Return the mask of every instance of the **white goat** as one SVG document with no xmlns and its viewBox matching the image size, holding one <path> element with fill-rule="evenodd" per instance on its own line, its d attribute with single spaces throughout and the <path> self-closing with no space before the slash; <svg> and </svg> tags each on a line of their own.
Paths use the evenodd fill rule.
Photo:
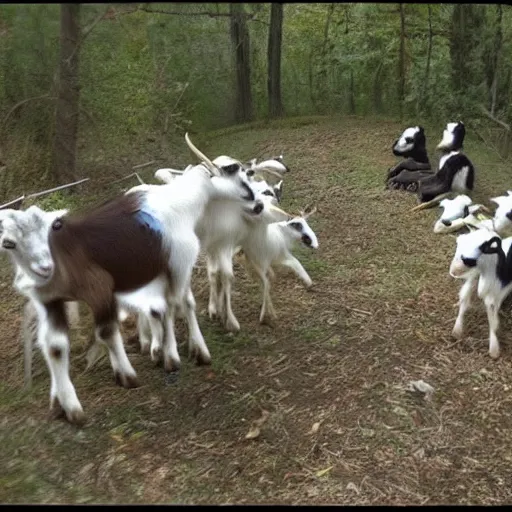
<svg viewBox="0 0 512 512">
<path fill-rule="evenodd" d="M 64 413 L 71 423 L 81 423 L 86 419 L 69 375 L 69 344 L 64 304 L 68 300 L 84 300 L 91 308 L 96 322 L 96 338 L 107 345 L 116 380 L 126 388 L 138 385 L 136 374 L 126 355 L 119 330 L 115 294 L 137 290 L 157 280 L 167 287 L 169 313 L 159 311 L 161 320 L 165 317 L 164 365 L 168 371 L 179 367 L 179 358 L 174 330 L 174 315 L 177 307 L 183 306 L 189 329 L 189 351 L 197 356 L 198 363 L 209 363 L 211 359 L 197 322 L 194 297 L 190 288 L 192 269 L 199 252 L 199 241 L 194 231 L 196 224 L 208 202 L 217 198 L 231 198 L 235 201 L 253 205 L 254 195 L 248 183 L 240 176 L 229 177 L 197 150 L 186 136 L 188 145 L 206 163 L 192 168 L 171 186 L 160 186 L 122 196 L 108 202 L 85 215 L 56 217 L 35 207 L 33 211 L 2 210 L 0 214 L 1 228 L 1 246 L 36 284 L 27 291 L 38 312 L 38 343 L 45 357 L 51 376 L 50 406 L 52 411 L 59 414 Z"/>
<path fill-rule="evenodd" d="M 270 282 L 268 278 L 268 274 L 272 266 L 280 264 L 291 268 L 301 279 L 307 288 L 311 287 L 312 280 L 298 259 L 291 254 L 290 250 L 297 241 L 309 248 L 318 249 L 318 241 L 315 234 L 308 224 L 306 219 L 317 209 L 315 209 L 284 221 L 266 224 L 259 219 L 255 219 L 253 228 L 250 233 L 242 242 L 242 248 L 247 261 L 254 269 L 262 281 L 263 291 L 263 299 L 259 322 L 264 323 L 267 319 L 267 312 L 271 321 L 277 317 L 270 296 Z"/>
<path fill-rule="evenodd" d="M 231 300 L 232 281 L 234 277 L 233 268 L 233 256 L 242 240 L 247 237 L 252 227 L 245 216 L 249 213 L 243 210 L 237 203 L 220 200 L 210 202 L 197 226 L 196 232 L 201 242 L 201 248 L 206 256 L 207 270 L 210 287 L 210 295 L 208 309 L 210 318 L 221 316 L 227 331 L 238 331 L 240 326 L 232 309 Z M 288 169 L 280 162 L 273 160 L 267 160 L 257 165 L 253 159 L 252 165 L 248 170 L 241 165 L 239 161 L 228 156 L 222 155 L 213 160 L 214 164 L 227 172 L 241 172 L 247 175 L 256 197 L 270 198 L 269 204 L 275 207 L 281 198 L 282 192 L 282 179 L 277 185 L 271 186 L 265 181 L 255 179 L 265 171 L 280 176 L 279 171 L 283 172 Z M 175 176 L 179 171 L 159 169 L 155 174 L 156 179 L 169 183 L 176 180 Z M 271 213 L 265 217 L 267 222 L 275 222 L 276 218 Z M 285 216 L 287 214 L 279 210 Z"/>
</svg>

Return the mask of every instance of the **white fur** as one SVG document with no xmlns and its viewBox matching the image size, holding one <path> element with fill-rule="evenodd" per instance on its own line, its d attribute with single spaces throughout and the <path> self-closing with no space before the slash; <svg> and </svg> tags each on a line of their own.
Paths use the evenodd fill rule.
<svg viewBox="0 0 512 512">
<path fill-rule="evenodd" d="M 470 305 L 471 297 L 475 290 L 476 279 L 478 279 L 477 293 L 479 298 L 483 300 L 487 312 L 489 327 L 489 353 L 492 358 L 498 358 L 500 353 L 497 331 L 499 327 L 499 320 L 498 313 L 503 301 L 512 290 L 512 282 L 504 286 L 497 276 L 497 269 L 498 256 L 494 254 L 486 254 L 481 252 L 480 248 L 482 244 L 499 235 L 495 231 L 487 229 L 480 229 L 461 235 L 457 238 L 457 245 L 455 254 L 450 265 L 450 276 L 466 280 L 459 293 L 459 312 L 452 333 L 459 338 L 463 335 L 463 324 L 464 316 Z M 502 239 L 501 246 L 506 256 L 512 245 L 512 237 Z M 475 267 L 467 267 L 462 258 L 474 259 L 477 263 Z"/>
<path fill-rule="evenodd" d="M 172 275 L 172 291 L 169 295 L 169 313 L 166 317 L 166 329 L 167 339 L 164 343 L 164 359 L 166 366 L 172 368 L 180 365 L 173 323 L 176 307 L 183 306 L 189 329 L 189 351 L 207 362 L 211 359 L 195 315 L 195 302 L 190 287 L 191 274 L 199 251 L 199 241 L 195 233 L 196 225 L 209 201 L 217 199 L 229 199 L 242 203 L 247 203 L 243 196 L 248 193 L 241 185 L 243 177 L 224 178 L 219 175 L 212 178 L 204 165 L 191 167 L 169 185 L 148 186 L 145 199 L 147 208 L 165 227 L 163 246 L 172 249 L 169 269 Z M 60 405 L 71 422 L 81 422 L 84 418 L 83 410 L 69 376 L 69 342 L 66 334 L 55 330 L 47 314 L 47 310 L 43 303 L 62 298 L 59 290 L 66 278 L 66 269 L 59 269 L 60 284 L 55 290 L 54 267 L 48 244 L 48 234 L 51 223 L 56 216 L 54 212 L 36 211 L 44 222 L 33 227 L 30 236 L 17 240 L 22 246 L 26 242 L 25 238 L 35 241 L 30 254 L 5 246 L 19 234 L 18 220 L 27 216 L 28 209 L 25 213 L 13 210 L 1 212 L 0 221 L 2 226 L 1 239 L 3 248 L 8 251 L 13 259 L 34 282 L 33 286 L 24 288 L 24 292 L 34 302 L 38 315 L 39 323 L 38 342 L 45 357 L 50 371 L 52 383 L 50 393 L 52 406 Z M 119 330 L 117 327 L 106 341 L 112 367 L 122 380 L 137 377 L 126 355 Z M 61 356 L 52 358 L 52 350 L 58 350 Z M 99 330 L 95 334 L 99 341 Z"/>
<path fill-rule="evenodd" d="M 298 260 L 290 251 L 294 243 L 301 239 L 302 235 L 310 236 L 311 242 L 310 247 L 315 249 L 319 247 L 316 235 L 307 223 L 305 217 L 296 217 L 290 220 L 266 224 L 259 219 L 255 220 L 253 229 L 247 237 L 241 243 L 247 261 L 252 265 L 262 282 L 263 288 L 263 300 L 260 315 L 260 322 L 264 322 L 268 313 L 272 321 L 276 316 L 270 295 L 270 282 L 267 275 L 273 265 L 279 264 L 291 268 L 301 279 L 308 288 L 312 285 L 311 278 Z M 302 226 L 301 234 L 291 226 L 295 222 Z"/>
<path fill-rule="evenodd" d="M 406 129 L 402 134 L 395 145 L 394 150 L 402 153 L 407 152 L 412 150 L 414 146 L 414 142 L 407 142 L 406 138 L 407 139 L 412 139 L 420 130 L 418 126 L 412 127 Z"/>
<path fill-rule="evenodd" d="M 441 141 L 437 147 L 438 149 L 449 148 L 453 144 L 455 127 L 459 124 L 457 123 L 447 123 L 445 130 L 443 132 L 443 136 Z M 439 168 L 443 168 L 441 162 Z"/>
</svg>

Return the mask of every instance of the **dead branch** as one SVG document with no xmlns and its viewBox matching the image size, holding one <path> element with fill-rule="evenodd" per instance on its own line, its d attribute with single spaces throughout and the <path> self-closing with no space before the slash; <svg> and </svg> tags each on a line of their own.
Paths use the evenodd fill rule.
<svg viewBox="0 0 512 512">
<path fill-rule="evenodd" d="M 137 165 L 132 167 L 133 170 L 149 166 L 150 165 L 157 163 L 156 159 L 146 163 L 140 164 Z"/>
<path fill-rule="evenodd" d="M 490 119 L 504 128 L 509 132 L 511 131 L 510 125 L 498 119 L 492 114 L 482 105 L 480 105 L 480 108 L 483 113 Z"/>
<path fill-rule="evenodd" d="M 0 206 L 0 210 L 13 206 L 14 206 L 16 210 L 18 206 L 19 207 L 25 198 L 25 196 L 23 195 L 18 198 L 2 205 Z"/>
<path fill-rule="evenodd" d="M 29 198 L 33 198 L 48 194 L 57 191 L 73 187 L 74 186 L 78 185 L 87 181 L 91 178 L 85 178 L 68 184 L 67 184 L 56 187 L 39 192 L 34 193 L 27 196 L 25 197 Z"/>
<path fill-rule="evenodd" d="M 55 97 L 49 96 L 49 94 L 39 96 L 35 97 L 31 97 L 23 100 L 14 105 L 4 118 L 2 122 L 2 126 L 4 126 L 8 119 L 13 113 L 16 110 L 23 105 L 31 101 L 33 101 L 42 99 L 53 100 L 51 101 L 58 99 Z"/>
</svg>

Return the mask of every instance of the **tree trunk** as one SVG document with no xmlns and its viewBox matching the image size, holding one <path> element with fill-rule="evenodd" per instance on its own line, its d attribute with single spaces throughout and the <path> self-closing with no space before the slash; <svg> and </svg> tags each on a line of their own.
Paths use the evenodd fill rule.
<svg viewBox="0 0 512 512">
<path fill-rule="evenodd" d="M 283 116 L 283 108 L 281 94 L 281 60 L 282 38 L 283 12 L 283 4 L 279 3 L 271 3 L 271 9 L 268 48 L 268 80 L 267 84 L 268 88 L 269 116 L 272 118 Z"/>
<path fill-rule="evenodd" d="M 253 118 L 253 107 L 251 85 L 250 44 L 250 40 L 249 33 L 244 15 L 244 4 L 240 3 L 230 3 L 230 30 L 232 43 L 234 52 L 236 75 L 236 95 L 235 118 L 235 122 L 250 122 Z"/>
<path fill-rule="evenodd" d="M 350 71 L 350 82 L 349 103 L 349 110 L 350 114 L 355 115 L 356 111 L 355 96 L 354 77 L 353 73 L 353 69 L 351 66 Z"/>
<path fill-rule="evenodd" d="M 429 29 L 429 33 L 427 53 L 427 57 L 423 87 L 421 98 L 421 102 L 422 106 L 428 105 L 428 85 L 430 72 L 431 58 L 433 42 L 432 17 L 431 6 L 432 5 L 428 4 L 428 13 Z"/>
<path fill-rule="evenodd" d="M 71 181 L 75 179 L 76 149 L 79 119 L 79 57 L 80 25 L 79 21 L 80 9 L 80 4 L 61 4 L 60 54 L 59 66 L 58 94 L 55 118 L 55 134 L 53 152 L 53 174 L 57 182 Z"/>
<path fill-rule="evenodd" d="M 404 4 L 400 3 L 399 5 L 400 11 L 400 37 L 399 58 L 398 63 L 399 71 L 398 69 L 399 77 L 398 96 L 400 111 L 401 118 L 403 114 L 403 109 L 405 97 L 405 82 L 406 78 L 405 63 L 405 21 Z"/>
<path fill-rule="evenodd" d="M 497 4 L 497 28 L 494 49 L 494 58 L 493 65 L 494 69 L 493 78 L 491 86 L 491 106 L 490 110 L 492 115 L 495 114 L 497 95 L 498 74 L 499 66 L 499 60 L 501 52 L 502 44 L 502 8 L 501 4 Z"/>
</svg>

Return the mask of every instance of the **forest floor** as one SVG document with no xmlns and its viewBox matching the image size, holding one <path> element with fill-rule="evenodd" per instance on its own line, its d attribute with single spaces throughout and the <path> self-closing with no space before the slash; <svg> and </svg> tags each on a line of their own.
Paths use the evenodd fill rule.
<svg viewBox="0 0 512 512">
<path fill-rule="evenodd" d="M 274 328 L 258 324 L 261 295 L 259 283 L 249 277 L 237 260 L 233 307 L 242 327 L 239 335 L 228 335 L 206 313 L 208 294 L 205 270 L 200 261 L 193 282 L 201 327 L 213 358 L 211 367 L 197 367 L 186 359 L 185 344 L 180 349 L 184 361 L 177 380 L 171 380 L 133 345 L 128 345 L 130 359 L 139 375 L 141 387 L 128 390 L 116 386 L 107 357 L 87 373 L 82 355 L 91 327 L 89 322 L 73 334 L 71 374 L 88 421 L 82 429 L 47 418 L 50 380 L 42 357 L 37 353 L 33 389 L 23 390 L 23 353 L 19 340 L 21 301 L 11 289 L 11 265 L 3 264 L 0 294 L 0 502 L 5 503 L 359 504 L 475 504 L 496 505 L 511 502 L 512 456 L 512 381 L 511 321 L 503 313 L 500 334 L 502 357 L 495 362 L 488 356 L 488 328 L 484 308 L 479 304 L 467 319 L 467 336 L 460 342 L 451 338 L 460 283 L 449 277 L 448 269 L 455 247 L 455 237 L 432 233 L 438 209 L 409 214 L 417 199 L 412 193 L 383 190 L 385 172 L 396 161 L 389 148 L 404 126 L 386 120 L 308 118 L 220 131 L 202 136 L 197 144 L 207 155 L 229 154 L 243 159 L 283 154 L 291 170 L 284 180 L 283 208 L 294 212 L 313 202 L 319 207 L 310 222 L 318 237 L 320 249 L 295 251 L 316 284 L 310 292 L 286 269 L 277 269 L 272 296 L 279 318 Z M 476 198 L 484 201 L 511 188 L 509 165 L 476 140 L 468 139 L 464 148 L 477 166 Z M 423 379 L 436 389 L 430 399 L 407 392 L 408 382 Z M 427 131 L 431 159 L 444 126 Z M 259 436 L 245 438 L 259 420 Z M 186 328 L 179 324 L 179 339 L 186 340 Z M 135 331 L 126 327 L 127 337 Z"/>
</svg>

